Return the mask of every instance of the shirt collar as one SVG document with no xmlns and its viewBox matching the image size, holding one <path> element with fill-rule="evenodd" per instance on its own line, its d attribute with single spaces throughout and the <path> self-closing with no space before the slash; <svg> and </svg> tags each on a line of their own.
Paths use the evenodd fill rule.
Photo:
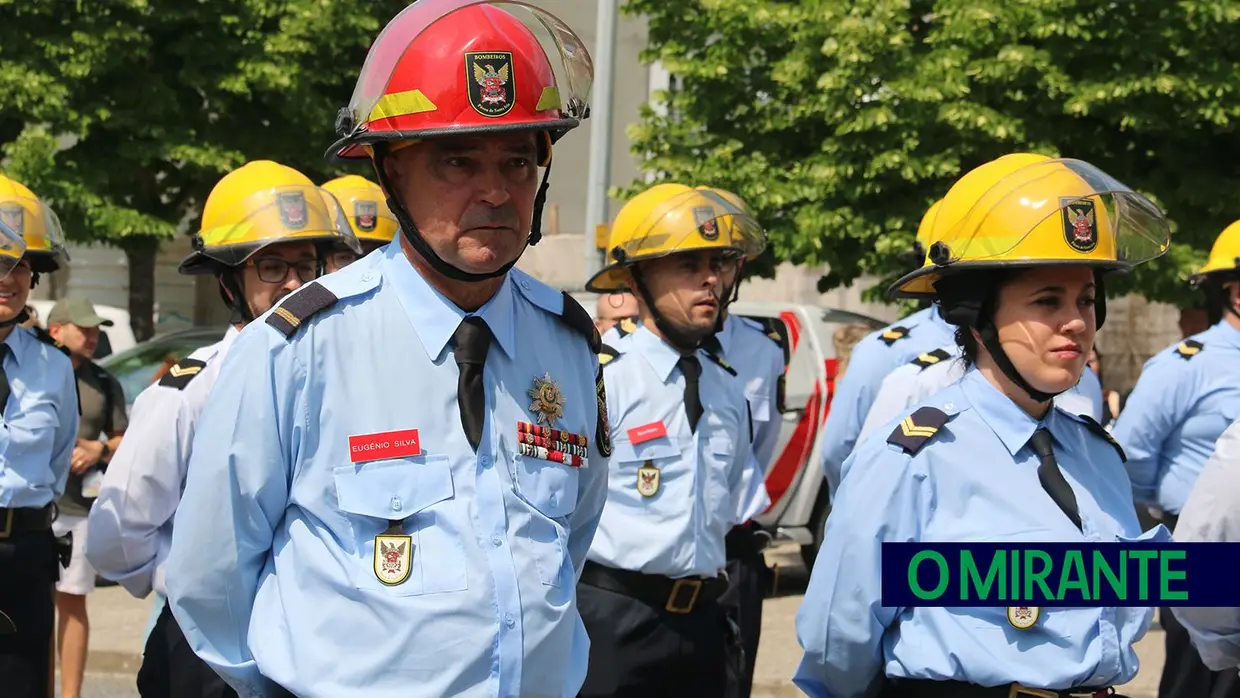
<svg viewBox="0 0 1240 698">
<path fill-rule="evenodd" d="M 659 378 L 666 384 L 669 380 L 671 375 L 682 355 L 663 340 L 642 325 L 630 336 L 632 341 Z"/>
<path fill-rule="evenodd" d="M 37 341 L 31 331 L 19 326 L 15 326 L 3 343 L 9 347 L 8 353 L 17 366 L 21 366 L 23 353 L 27 348 L 27 343 L 32 340 Z"/>
<path fill-rule="evenodd" d="M 961 382 L 961 390 L 982 421 L 986 423 L 999 438 L 1013 456 L 1026 445 L 1035 431 L 1042 426 L 1048 426 L 1054 435 L 1055 430 L 1054 407 L 1048 413 L 1048 417 L 1041 421 L 1036 420 L 990 383 L 982 373 L 975 368 L 971 368 Z"/>
<path fill-rule="evenodd" d="M 510 357 L 514 356 L 515 334 L 515 302 L 509 275 L 504 280 L 496 294 L 474 313 L 466 313 L 431 286 L 413 267 L 406 257 L 400 244 L 386 246 L 382 263 L 382 277 L 393 285 L 404 308 L 430 359 L 434 361 L 442 354 L 462 320 L 469 315 L 479 315 L 486 323 L 503 352 Z"/>
<path fill-rule="evenodd" d="M 734 340 L 737 326 L 740 321 L 730 314 L 725 319 L 721 330 L 715 335 L 719 342 L 720 348 L 725 357 L 729 355 L 731 346 Z"/>
</svg>

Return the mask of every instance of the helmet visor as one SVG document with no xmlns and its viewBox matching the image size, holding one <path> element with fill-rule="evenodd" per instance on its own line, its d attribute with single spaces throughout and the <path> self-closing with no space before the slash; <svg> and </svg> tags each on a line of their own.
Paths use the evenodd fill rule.
<svg viewBox="0 0 1240 698">
<path fill-rule="evenodd" d="M 389 241 L 393 238 L 399 224 L 389 208 L 385 199 L 380 191 L 370 188 L 357 187 L 335 191 L 343 208 L 348 222 L 359 240 L 363 239 Z"/>
<path fill-rule="evenodd" d="M 222 220 L 236 220 L 235 224 L 224 225 L 200 232 L 203 255 L 225 265 L 234 266 L 241 264 L 259 250 L 271 244 L 301 242 L 328 242 L 339 243 L 360 254 L 361 247 L 350 226 L 345 212 L 334 195 L 318 187 L 300 186 L 284 186 L 256 192 L 237 204 L 237 211 L 222 216 Z"/>
<path fill-rule="evenodd" d="M 1161 256 L 1169 248 L 1169 224 L 1156 204 L 1094 166 L 1079 160 L 1060 159 L 1031 164 L 1012 173 L 987 190 L 959 222 L 949 230 L 935 230 L 936 246 L 946 249 L 930 250 L 933 262 L 940 265 L 961 262 L 1051 262 L 1096 264 L 1129 267 Z"/>
<path fill-rule="evenodd" d="M 630 238 L 619 245 L 623 262 L 654 258 L 680 252 L 717 249 L 728 251 L 739 257 L 753 258 L 759 255 L 766 246 L 766 235 L 759 223 L 739 206 L 713 190 L 690 190 L 682 193 L 654 207 L 638 225 Z"/>
<path fill-rule="evenodd" d="M 63 228 L 56 214 L 40 200 L 19 196 L 0 199 L 0 222 L 25 239 L 26 252 L 59 255 L 65 262 L 69 260 Z"/>
<path fill-rule="evenodd" d="M 26 250 L 26 244 L 22 237 L 2 220 L 0 220 L 0 278 L 6 277 L 22 258 Z"/>
<path fill-rule="evenodd" d="M 552 67 L 557 83 L 554 87 L 560 108 L 566 117 L 581 119 L 585 117 L 593 76 L 593 63 L 584 42 L 559 18 L 531 4 L 517 0 L 489 2 L 485 0 L 418 0 L 408 6 L 384 27 L 369 51 L 348 106 L 355 134 L 365 124 L 384 115 L 382 109 L 376 112 L 401 59 L 413 46 L 417 37 L 433 24 L 459 10 L 477 5 L 490 5 L 502 9 L 527 26 L 538 39 Z"/>
</svg>

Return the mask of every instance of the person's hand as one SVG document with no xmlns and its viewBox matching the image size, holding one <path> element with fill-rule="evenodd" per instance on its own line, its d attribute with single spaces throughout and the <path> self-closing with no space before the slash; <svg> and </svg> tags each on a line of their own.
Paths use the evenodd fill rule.
<svg viewBox="0 0 1240 698">
<path fill-rule="evenodd" d="M 71 455 L 71 473 L 80 474 L 98 463 L 102 457 L 103 451 L 103 443 L 99 441 L 90 441 L 79 439 Z"/>
</svg>

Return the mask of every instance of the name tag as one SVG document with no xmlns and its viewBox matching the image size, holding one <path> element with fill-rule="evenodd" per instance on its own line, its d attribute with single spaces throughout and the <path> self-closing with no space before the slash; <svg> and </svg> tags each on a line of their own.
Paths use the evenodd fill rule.
<svg viewBox="0 0 1240 698">
<path fill-rule="evenodd" d="M 371 434 L 348 436 L 350 461 L 354 463 L 377 460 L 416 456 L 421 454 L 418 429 L 410 429 Z"/>
<path fill-rule="evenodd" d="M 667 436 L 667 432 L 665 424 L 661 420 L 659 421 L 632 428 L 627 430 L 627 434 L 632 444 L 640 444 L 658 438 Z"/>
</svg>

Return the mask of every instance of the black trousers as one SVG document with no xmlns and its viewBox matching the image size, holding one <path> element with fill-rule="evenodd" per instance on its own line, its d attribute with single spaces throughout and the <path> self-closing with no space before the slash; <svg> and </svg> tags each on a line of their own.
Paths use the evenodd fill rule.
<svg viewBox="0 0 1240 698">
<path fill-rule="evenodd" d="M 1234 669 L 1217 672 L 1209 670 L 1202 662 L 1196 648 L 1192 646 L 1189 634 L 1168 608 L 1159 608 L 1159 620 L 1165 635 L 1165 660 L 1158 693 L 1159 698 L 1240 698 L 1240 674 Z"/>
<path fill-rule="evenodd" d="M 771 573 L 761 552 L 741 554 L 728 562 L 729 588 L 720 601 L 738 628 L 743 655 L 736 660 L 739 666 L 735 679 L 735 685 L 728 693 L 739 698 L 747 698 L 751 695 L 754 672 L 761 631 L 763 603 L 771 582 Z"/>
<path fill-rule="evenodd" d="M 49 531 L 16 533 L 0 542 L 0 614 L 0 693 L 7 698 L 47 698 L 50 689 L 48 682 L 51 674 L 52 640 L 55 620 L 54 589 L 59 574 L 54 535 Z"/>
<path fill-rule="evenodd" d="M 137 688 L 141 698 L 237 698 L 236 692 L 207 664 L 194 653 L 166 602 L 164 607 L 149 635 L 144 651 L 143 662 L 137 676 Z"/>
<path fill-rule="evenodd" d="M 703 603 L 689 614 L 674 614 L 633 598 L 585 584 L 578 584 L 577 604 L 591 642 L 587 677 L 578 698 L 683 698 L 687 696 L 722 697 L 727 695 L 729 656 L 737 642 L 736 634 L 722 606 L 717 603 Z"/>
</svg>

